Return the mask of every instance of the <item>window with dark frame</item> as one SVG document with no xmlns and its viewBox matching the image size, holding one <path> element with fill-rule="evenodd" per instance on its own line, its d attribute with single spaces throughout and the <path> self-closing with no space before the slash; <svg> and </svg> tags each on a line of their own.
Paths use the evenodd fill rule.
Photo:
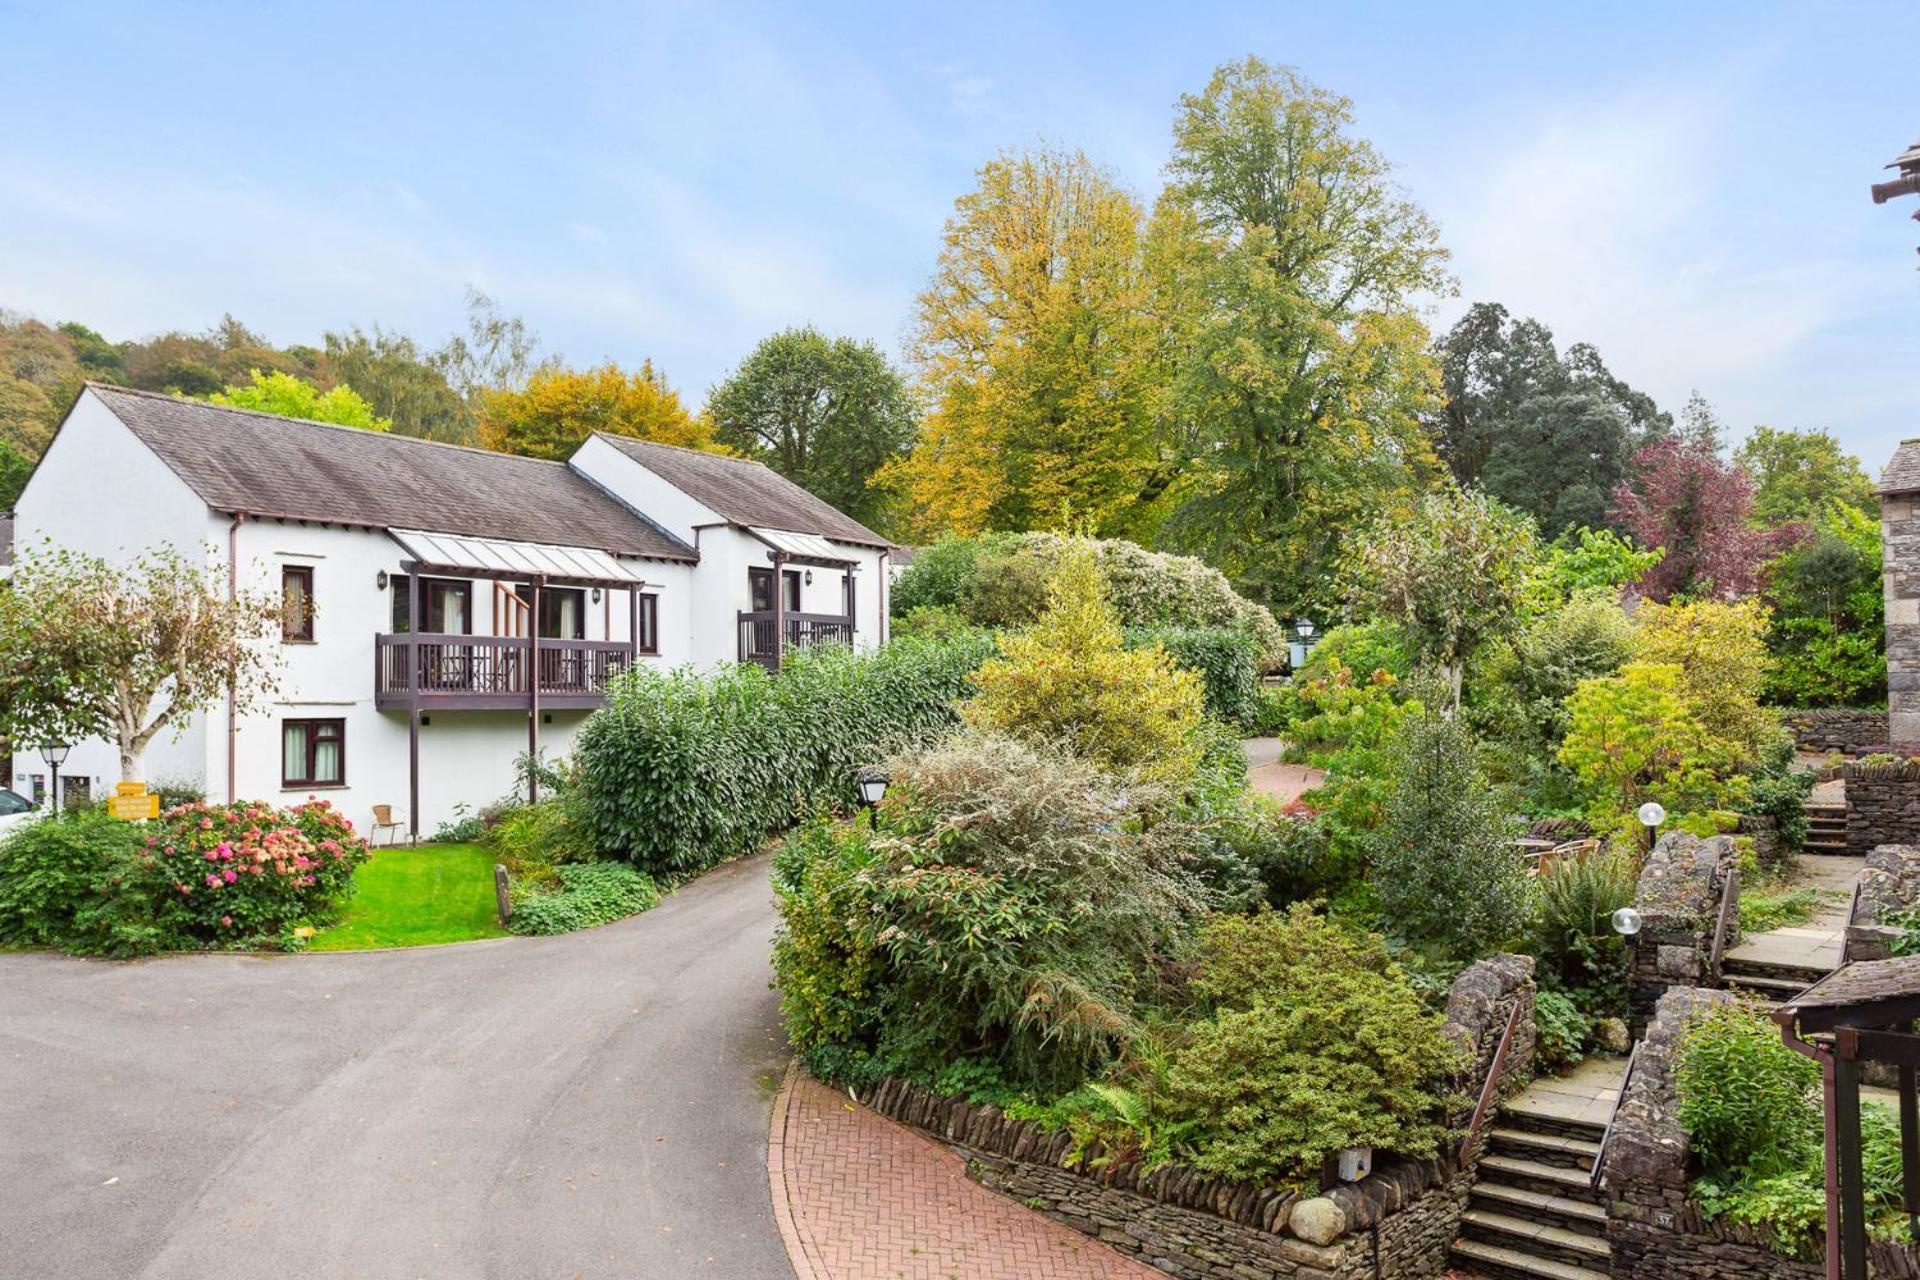
<svg viewBox="0 0 1920 1280">
<path fill-rule="evenodd" d="M 283 642 L 309 643 L 314 640 L 313 570 L 311 566 L 286 565 L 282 570 L 283 621 Z"/>
<path fill-rule="evenodd" d="M 464 580 L 422 577 L 420 586 L 423 632 L 430 634 L 472 634 L 472 584 Z M 401 574 L 390 577 L 392 595 L 391 628 L 396 635 L 409 633 L 409 575 Z"/>
<path fill-rule="evenodd" d="M 344 718 L 327 719 L 292 719 L 283 721 L 283 749 L 282 786 L 288 788 L 345 786 Z"/>
<path fill-rule="evenodd" d="M 659 654 L 658 613 L 658 595 L 654 593 L 640 593 L 637 598 L 637 623 L 638 629 L 635 639 L 637 653 L 645 654 Z"/>
</svg>

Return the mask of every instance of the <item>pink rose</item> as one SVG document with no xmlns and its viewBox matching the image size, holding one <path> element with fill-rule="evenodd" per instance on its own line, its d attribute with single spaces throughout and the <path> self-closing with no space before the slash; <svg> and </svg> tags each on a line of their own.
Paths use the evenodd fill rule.
<svg viewBox="0 0 1920 1280">
<path fill-rule="evenodd" d="M 219 875 L 211 873 L 205 876 L 205 880 L 208 885 L 215 888 L 221 887 L 222 881 Z"/>
<path fill-rule="evenodd" d="M 237 872 L 231 868 L 227 868 L 221 874 L 226 883 L 231 884 L 238 880 Z"/>
<path fill-rule="evenodd" d="M 214 850 L 207 850 L 203 856 L 206 861 L 214 861 L 218 860 L 218 853 Z"/>
<path fill-rule="evenodd" d="M 232 927 L 232 919 L 230 915 L 223 915 L 220 920 L 221 925 L 224 927 Z"/>
</svg>

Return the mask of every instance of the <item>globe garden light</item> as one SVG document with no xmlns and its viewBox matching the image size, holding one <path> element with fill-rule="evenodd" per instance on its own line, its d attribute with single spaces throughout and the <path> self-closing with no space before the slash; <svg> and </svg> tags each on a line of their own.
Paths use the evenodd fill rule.
<svg viewBox="0 0 1920 1280">
<path fill-rule="evenodd" d="M 1642 927 L 1642 918 L 1639 912 L 1631 906 L 1620 908 L 1613 913 L 1611 920 L 1613 929 L 1624 937 L 1630 938 L 1638 934 Z"/>
<path fill-rule="evenodd" d="M 1640 822 L 1650 828 L 1656 828 L 1664 822 L 1667 816 L 1667 812 L 1662 805 L 1655 801 L 1650 801 L 1640 806 L 1637 816 Z"/>
</svg>

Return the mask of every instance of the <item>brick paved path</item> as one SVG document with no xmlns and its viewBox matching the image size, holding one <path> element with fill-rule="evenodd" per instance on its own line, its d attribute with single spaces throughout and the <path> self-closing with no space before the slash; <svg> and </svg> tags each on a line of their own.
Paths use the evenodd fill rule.
<svg viewBox="0 0 1920 1280">
<path fill-rule="evenodd" d="M 775 1111 L 769 1153 L 769 1170 L 776 1215 L 800 1280 L 1166 1280 L 1163 1274 L 968 1180 L 962 1161 L 948 1150 L 858 1105 L 796 1071 Z"/>
</svg>

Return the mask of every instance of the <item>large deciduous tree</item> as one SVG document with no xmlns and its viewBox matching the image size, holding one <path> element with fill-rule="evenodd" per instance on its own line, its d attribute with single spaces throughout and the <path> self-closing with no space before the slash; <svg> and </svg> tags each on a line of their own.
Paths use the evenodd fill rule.
<svg viewBox="0 0 1920 1280">
<path fill-rule="evenodd" d="M 1641 590 L 1660 602 L 1678 596 L 1716 596 L 1730 598 L 1754 593 L 1765 564 L 1797 538 L 1797 530 L 1760 530 L 1749 523 L 1753 500 L 1753 481 L 1744 469 L 1724 463 L 1707 439 L 1697 433 L 1688 437 L 1666 437 L 1643 446 L 1632 458 L 1631 477 L 1615 487 L 1609 521 L 1632 536 L 1640 547 L 1665 549 L 1664 557 L 1641 581 Z"/>
<path fill-rule="evenodd" d="M 562 461 L 594 432 L 634 437 L 665 444 L 704 449 L 715 448 L 711 423 L 688 412 L 675 391 L 647 360 L 630 372 L 611 362 L 596 369 L 578 370 L 548 366 L 537 370 L 519 390 L 480 389 L 480 445 L 493 450 Z"/>
<path fill-rule="evenodd" d="M 835 507 L 872 526 L 887 522 L 888 493 L 871 482 L 883 466 L 902 457 L 914 439 L 916 420 L 914 401 L 899 376 L 874 344 L 845 337 L 829 338 L 811 327 L 788 329 L 765 338 L 730 377 L 710 391 L 706 407 L 719 441 L 765 463 Z"/>
<path fill-rule="evenodd" d="M 390 421 L 395 434 L 456 443 L 471 443 L 474 437 L 473 409 L 448 381 L 439 352 L 423 352 L 411 337 L 375 326 L 369 331 L 355 326 L 343 332 L 327 332 L 324 337 L 325 365 L 332 374 L 367 400 L 376 414 Z"/>
<path fill-rule="evenodd" d="M 1089 522 L 1104 533 L 1124 526 L 1154 456 L 1150 436 L 1155 380 L 1140 251 L 1142 209 L 1107 173 L 1078 152 L 1038 151 L 1004 154 L 980 169 L 976 188 L 956 201 L 933 280 L 920 297 L 911 350 L 931 405 L 914 451 L 893 473 L 929 533 L 1066 528 Z"/>
<path fill-rule="evenodd" d="M 1344 577 L 1350 601 L 1363 613 L 1395 621 L 1415 643 L 1420 656 L 1446 674 L 1455 708 L 1459 706 L 1464 669 L 1484 643 L 1512 632 L 1519 623 L 1540 550 L 1536 533 L 1529 519 L 1479 492 L 1444 491 L 1423 497 L 1409 515 L 1383 520 L 1358 539 L 1345 560 Z"/>
<path fill-rule="evenodd" d="M 1165 318 L 1177 335 L 1179 373 L 1170 416 L 1190 423 L 1195 448 L 1166 534 L 1197 551 L 1278 611 L 1315 613 L 1331 605 L 1326 584 L 1343 540 L 1384 510 L 1405 504 L 1436 463 L 1420 418 L 1437 404 L 1438 378 L 1414 299 L 1452 286 L 1434 225 L 1392 182 L 1387 162 L 1351 130 L 1351 104 L 1291 72 L 1251 59 L 1219 68 L 1202 94 L 1184 96 L 1177 110 L 1167 190 L 1157 212 L 1162 235 L 1192 237 L 1198 252 L 1171 259 L 1199 263 L 1199 311 Z"/>
<path fill-rule="evenodd" d="M 1752 511 L 1754 518 L 1767 523 L 1810 522 L 1821 518 L 1828 502 L 1838 502 L 1862 511 L 1874 512 L 1873 484 L 1857 458 L 1844 452 L 1837 438 L 1827 431 L 1778 429 L 1762 425 L 1756 426 L 1735 454 L 1736 463 L 1754 475 L 1755 489 Z"/>
<path fill-rule="evenodd" d="M 182 729 L 188 717 L 232 693 L 237 710 L 244 711 L 275 688 L 274 649 L 264 643 L 280 631 L 284 608 L 279 598 L 243 589 L 229 596 L 225 568 L 195 565 L 165 546 L 121 567 L 76 552 L 31 549 L 20 558 L 10 590 L 0 594 L 0 711 L 10 740 L 26 744 L 103 737 L 118 744 L 123 780 L 142 781 L 145 750 L 162 731 Z"/>
<path fill-rule="evenodd" d="M 385 432 L 391 429 L 391 421 L 375 414 L 371 405 L 349 386 L 339 385 L 323 391 L 311 383 L 286 373 L 264 373 L 257 369 L 252 371 L 248 382 L 215 392 L 206 397 L 212 403 L 288 417 Z"/>
</svg>

